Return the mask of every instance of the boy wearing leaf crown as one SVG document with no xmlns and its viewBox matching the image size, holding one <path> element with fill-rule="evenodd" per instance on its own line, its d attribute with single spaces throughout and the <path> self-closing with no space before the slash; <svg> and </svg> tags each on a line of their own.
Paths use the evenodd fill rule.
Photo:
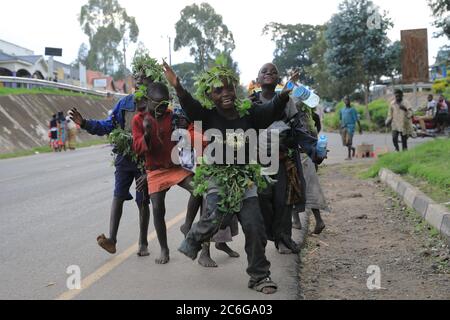
<svg viewBox="0 0 450 320">
<path fill-rule="evenodd" d="M 198 223 L 194 225 L 181 245 L 179 251 L 194 260 L 197 256 L 203 242 L 208 240 L 224 225 L 228 225 L 231 218 L 236 213 L 241 224 L 245 237 L 245 249 L 248 260 L 247 272 L 250 277 L 248 287 L 264 294 L 272 294 L 276 292 L 278 286 L 270 279 L 270 263 L 265 256 L 265 249 L 267 242 L 264 225 L 257 196 L 257 185 L 263 185 L 263 180 L 260 175 L 260 168 L 249 163 L 236 165 L 236 158 L 223 162 L 219 160 L 214 163 L 200 165 L 193 182 L 197 187 L 196 192 L 205 193 L 206 211 Z M 281 117 L 289 97 L 289 91 L 285 90 L 270 102 L 264 105 L 255 107 L 249 100 L 244 103 L 237 98 L 235 87 L 238 83 L 238 79 L 231 70 L 223 66 L 214 67 L 199 78 L 197 95 L 201 102 L 193 98 L 182 86 L 178 77 L 168 64 L 164 62 L 165 75 L 168 81 L 176 90 L 181 106 L 192 121 L 201 121 L 204 130 L 215 129 L 223 139 L 217 143 L 215 139 L 215 144 L 222 144 L 224 149 L 228 143 L 229 130 L 265 129 L 275 120 Z M 238 147 L 249 151 L 249 145 L 245 140 Z"/>
<path fill-rule="evenodd" d="M 143 89 L 155 80 L 159 80 L 158 75 L 158 62 L 147 55 L 141 56 L 135 56 L 133 63 L 133 76 L 136 82 L 136 92 L 123 98 L 117 103 L 112 112 L 107 119 L 101 120 L 86 120 L 75 107 L 69 111 L 70 118 L 83 129 L 93 135 L 103 136 L 112 134 L 123 137 L 126 141 L 122 144 L 128 144 L 128 148 L 121 150 L 116 146 L 113 151 L 115 154 L 115 187 L 110 216 L 110 230 L 108 239 L 104 234 L 97 237 L 97 244 L 110 254 L 116 254 L 117 235 L 125 201 L 129 201 L 133 199 L 130 190 L 133 181 L 136 180 L 136 200 L 139 210 L 139 217 L 140 231 L 138 256 L 149 256 L 147 238 L 150 215 L 148 194 L 147 189 L 146 176 L 138 166 L 131 149 L 131 120 L 136 113 L 146 108 L 146 103 L 145 99 L 141 99 Z M 162 73 L 160 68 L 160 77 Z"/>
</svg>

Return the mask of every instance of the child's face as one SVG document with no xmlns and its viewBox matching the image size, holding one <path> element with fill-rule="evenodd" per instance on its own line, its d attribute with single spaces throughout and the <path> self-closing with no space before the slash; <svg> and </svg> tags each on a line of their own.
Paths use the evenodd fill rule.
<svg viewBox="0 0 450 320">
<path fill-rule="evenodd" d="M 235 88 L 233 83 L 228 83 L 228 81 L 223 81 L 224 87 L 214 88 L 211 94 L 211 98 L 214 104 L 220 108 L 225 110 L 230 109 L 235 107 L 236 93 Z"/>
<path fill-rule="evenodd" d="M 279 74 L 278 70 L 274 64 L 268 63 L 263 66 L 259 72 L 257 81 L 261 86 L 270 85 L 276 86 L 278 84 L 279 80 Z"/>
<path fill-rule="evenodd" d="M 148 96 L 147 110 L 153 115 L 157 118 L 161 117 L 166 111 L 168 107 L 169 96 L 155 92 L 152 95 Z"/>
</svg>

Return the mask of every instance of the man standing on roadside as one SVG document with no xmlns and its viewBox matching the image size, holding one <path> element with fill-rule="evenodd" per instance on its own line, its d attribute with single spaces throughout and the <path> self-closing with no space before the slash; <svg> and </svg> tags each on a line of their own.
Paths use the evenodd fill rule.
<svg viewBox="0 0 450 320">
<path fill-rule="evenodd" d="M 412 134 L 412 120 L 413 112 L 410 106 L 407 105 L 403 100 L 403 91 L 399 89 L 395 91 L 395 100 L 391 102 L 387 118 L 385 122 L 386 126 L 391 125 L 393 141 L 394 146 L 397 152 L 400 152 L 398 141 L 399 135 L 401 136 L 402 146 L 402 150 L 405 151 L 408 149 L 407 141 L 409 136 Z"/>
</svg>

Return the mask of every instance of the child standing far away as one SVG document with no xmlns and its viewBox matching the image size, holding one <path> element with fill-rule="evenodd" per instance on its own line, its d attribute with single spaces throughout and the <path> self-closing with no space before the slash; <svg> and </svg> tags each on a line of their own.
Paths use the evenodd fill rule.
<svg viewBox="0 0 450 320">
<path fill-rule="evenodd" d="M 353 146 L 353 138 L 356 126 L 356 123 L 358 123 L 359 129 L 360 134 L 362 134 L 362 128 L 359 119 L 358 114 L 355 108 L 351 106 L 350 100 L 349 96 L 345 96 L 344 99 L 345 107 L 339 111 L 340 127 L 340 131 L 342 139 L 343 145 L 348 148 L 348 158 L 345 160 L 351 160 L 355 155 L 355 149 Z"/>
</svg>

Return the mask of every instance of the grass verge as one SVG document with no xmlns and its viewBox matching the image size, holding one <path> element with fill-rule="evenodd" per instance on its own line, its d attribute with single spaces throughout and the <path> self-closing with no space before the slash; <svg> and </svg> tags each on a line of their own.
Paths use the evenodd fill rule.
<svg viewBox="0 0 450 320">
<path fill-rule="evenodd" d="M 97 100 L 102 100 L 105 98 L 89 94 L 84 94 L 82 93 L 56 89 L 52 88 L 34 88 L 30 89 L 24 88 L 14 88 L 0 87 L 0 96 L 8 95 L 12 95 L 35 94 L 44 94 L 55 95 L 85 97 L 91 98 Z"/>
<path fill-rule="evenodd" d="M 12 153 L 0 154 L 0 160 L 4 159 L 8 159 L 21 157 L 33 155 L 43 153 L 49 153 L 53 152 L 52 148 L 49 147 L 51 146 L 39 146 L 41 147 L 36 147 L 29 150 L 18 151 Z M 106 144 L 108 143 L 107 139 L 94 139 L 96 140 L 91 140 L 82 142 L 76 144 L 76 148 L 83 148 L 98 145 Z"/>
</svg>

